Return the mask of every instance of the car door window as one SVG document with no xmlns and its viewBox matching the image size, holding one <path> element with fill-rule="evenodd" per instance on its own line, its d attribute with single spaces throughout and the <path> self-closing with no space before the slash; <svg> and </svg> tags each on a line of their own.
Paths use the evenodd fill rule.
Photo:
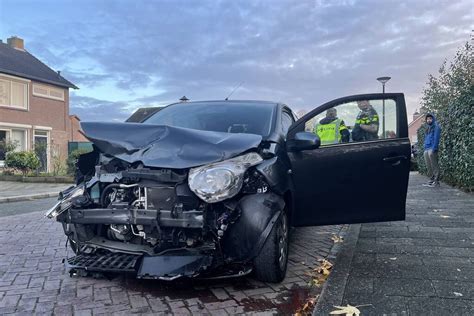
<svg viewBox="0 0 474 316">
<path fill-rule="evenodd" d="M 317 134 L 321 140 L 321 146 L 335 145 L 345 143 L 371 141 L 397 137 L 397 110 L 395 101 L 391 99 L 373 100 L 362 100 L 347 102 L 331 107 L 311 117 L 305 124 L 305 130 Z"/>
<path fill-rule="evenodd" d="M 290 126 L 294 123 L 294 119 L 293 118 L 288 112 L 284 111 L 282 113 L 282 121 L 281 123 L 283 134 L 286 135 L 288 131 Z"/>
</svg>

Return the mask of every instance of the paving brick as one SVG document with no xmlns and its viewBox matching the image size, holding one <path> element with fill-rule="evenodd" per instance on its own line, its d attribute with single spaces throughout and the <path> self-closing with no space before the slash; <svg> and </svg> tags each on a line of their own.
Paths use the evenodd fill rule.
<svg viewBox="0 0 474 316">
<path fill-rule="evenodd" d="M 17 312 L 30 312 L 34 311 L 36 305 L 37 299 L 35 298 L 21 298 L 18 304 Z"/>
<path fill-rule="evenodd" d="M 188 309 L 193 315 L 200 315 L 205 314 L 204 312 L 205 310 L 203 306 L 199 305 L 191 305 L 193 306 L 189 306 Z M 208 313 L 207 311 L 206 313 Z"/>
<path fill-rule="evenodd" d="M 136 295 L 133 295 L 129 297 L 130 301 L 130 304 L 132 308 L 136 308 L 147 307 L 149 306 L 147 301 L 145 297 L 140 296 Z M 181 303 L 184 307 L 184 303 L 182 302 Z"/>
<path fill-rule="evenodd" d="M 148 298 L 148 302 L 150 307 L 153 312 L 164 312 L 170 310 L 169 306 L 162 301 L 161 299 L 157 298 Z"/>
<path fill-rule="evenodd" d="M 168 302 L 168 304 L 171 310 L 175 310 L 175 309 L 184 307 L 185 306 L 185 302 L 181 300 L 179 301 L 174 301 Z"/>
<path fill-rule="evenodd" d="M 78 286 L 77 289 L 77 297 L 91 297 L 93 294 L 93 286 L 89 285 L 84 285 L 86 286 Z"/>
<path fill-rule="evenodd" d="M 16 277 L 13 283 L 14 284 L 28 284 L 30 279 L 30 276 L 24 275 L 20 275 Z"/>
<path fill-rule="evenodd" d="M 263 288 L 259 288 L 246 290 L 243 291 L 245 295 L 250 296 L 260 295 L 262 294 L 274 292 L 275 291 L 271 288 L 267 287 L 261 287 Z"/>
<path fill-rule="evenodd" d="M 115 291 L 111 292 L 111 298 L 113 303 L 116 304 L 122 304 L 129 303 L 129 299 L 128 295 L 126 291 Z"/>
<path fill-rule="evenodd" d="M 54 314 L 57 315 L 73 315 L 72 309 L 73 310 L 71 305 L 67 305 L 65 306 L 58 306 L 54 308 Z"/>
<path fill-rule="evenodd" d="M 7 307 L 16 307 L 20 299 L 20 295 L 7 295 L 3 297 L 3 298 L 0 302 L 0 308 Z"/>
<path fill-rule="evenodd" d="M 94 294 L 93 292 L 94 300 L 99 301 L 107 300 L 111 300 L 110 292 L 108 288 L 104 288 L 96 289 L 94 287 Z"/>
<path fill-rule="evenodd" d="M 216 310 L 211 310 L 209 311 L 210 315 L 214 315 L 219 316 L 221 315 L 224 316 L 228 315 L 227 311 L 224 309 L 218 309 Z"/>
<path fill-rule="evenodd" d="M 227 300 L 225 301 L 212 303 L 208 303 L 204 304 L 204 307 L 208 310 L 212 310 L 223 309 L 229 307 L 237 306 L 238 305 L 236 301 L 234 300 Z"/>
<path fill-rule="evenodd" d="M 229 296 L 228 294 L 224 289 L 220 288 L 213 288 L 211 290 L 215 297 L 220 300 L 225 300 L 229 298 Z"/>
<path fill-rule="evenodd" d="M 35 277 L 31 278 L 29 283 L 28 286 L 30 288 L 42 288 L 45 281 L 45 277 Z"/>
<path fill-rule="evenodd" d="M 90 309 L 84 309 L 86 310 L 82 310 L 74 311 L 74 316 L 92 316 L 92 310 Z"/>
</svg>

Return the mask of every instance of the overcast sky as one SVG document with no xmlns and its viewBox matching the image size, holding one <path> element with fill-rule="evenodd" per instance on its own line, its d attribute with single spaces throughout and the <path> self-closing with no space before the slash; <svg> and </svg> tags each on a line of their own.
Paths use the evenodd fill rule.
<svg viewBox="0 0 474 316">
<path fill-rule="evenodd" d="M 329 100 L 346 95 L 381 91 L 381 85 L 374 79 L 380 76 L 391 76 L 392 80 L 387 83 L 387 92 L 405 92 L 409 115 L 418 107 L 422 90 L 430 73 L 435 74 L 445 58 L 451 59 L 458 48 L 467 41 L 474 26 L 473 1 L 400 1 L 302 0 L 232 1 L 48 1 L 0 0 L 0 40 L 15 35 L 24 38 L 26 49 L 80 88 L 71 91 L 70 112 L 80 116 L 82 120 L 125 120 L 137 107 L 170 104 L 184 95 L 193 100 L 223 99 L 242 81 L 242 86 L 232 95 L 233 99 L 256 99 L 280 101 L 290 105 L 294 110 L 309 109 Z"/>
</svg>

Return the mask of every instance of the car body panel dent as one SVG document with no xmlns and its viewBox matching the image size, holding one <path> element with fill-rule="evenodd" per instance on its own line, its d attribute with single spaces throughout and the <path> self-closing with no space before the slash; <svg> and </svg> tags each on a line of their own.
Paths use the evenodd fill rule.
<svg viewBox="0 0 474 316">
<path fill-rule="evenodd" d="M 149 167 L 172 168 L 176 169 L 189 168 L 220 161 L 231 158 L 248 150 L 257 148 L 262 140 L 262 136 L 253 134 L 240 134 L 205 131 L 169 126 L 134 123 L 114 123 L 82 122 L 81 126 L 85 135 L 100 151 L 130 163 L 140 162 Z"/>
</svg>

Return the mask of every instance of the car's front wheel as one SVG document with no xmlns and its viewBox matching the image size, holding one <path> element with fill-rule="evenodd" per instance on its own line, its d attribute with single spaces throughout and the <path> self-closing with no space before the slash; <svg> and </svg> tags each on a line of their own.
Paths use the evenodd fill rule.
<svg viewBox="0 0 474 316">
<path fill-rule="evenodd" d="M 276 283 L 280 282 L 285 278 L 288 258 L 289 238 L 288 220 L 285 212 L 282 212 L 269 235 L 260 253 L 254 260 L 254 270 L 257 279 L 265 282 Z"/>
</svg>

